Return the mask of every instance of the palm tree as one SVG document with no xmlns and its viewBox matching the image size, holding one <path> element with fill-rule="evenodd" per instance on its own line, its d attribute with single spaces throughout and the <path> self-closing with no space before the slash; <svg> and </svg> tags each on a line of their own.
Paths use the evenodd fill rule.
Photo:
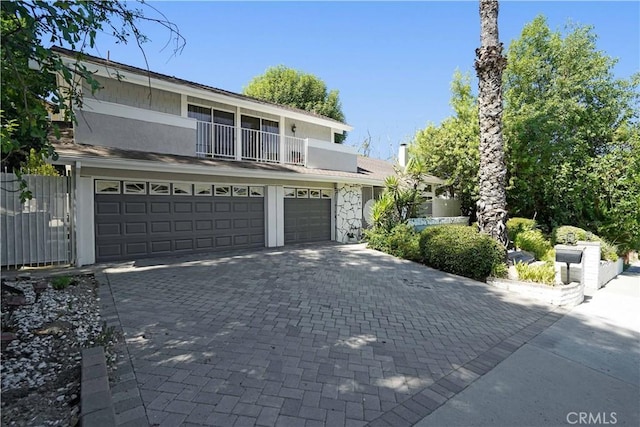
<svg viewBox="0 0 640 427">
<path fill-rule="evenodd" d="M 480 135 L 479 199 L 477 203 L 477 216 L 479 229 L 488 234 L 505 246 L 508 241 L 506 230 L 506 222 L 507 218 L 505 181 L 506 171 L 502 134 L 502 73 L 506 65 L 506 59 L 502 54 L 502 45 L 499 41 L 498 32 L 498 0 L 480 0 L 479 8 L 481 23 L 481 46 L 476 51 L 475 67 L 479 80 L 479 96 L 478 100 Z"/>
</svg>

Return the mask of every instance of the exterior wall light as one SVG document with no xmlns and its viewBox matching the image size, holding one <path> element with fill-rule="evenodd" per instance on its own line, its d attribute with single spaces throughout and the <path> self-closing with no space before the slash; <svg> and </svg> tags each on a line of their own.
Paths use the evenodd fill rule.
<svg viewBox="0 0 640 427">
<path fill-rule="evenodd" d="M 292 124 L 291 129 L 291 130 L 294 134 L 295 136 L 296 130 L 297 128 L 295 124 Z"/>
</svg>

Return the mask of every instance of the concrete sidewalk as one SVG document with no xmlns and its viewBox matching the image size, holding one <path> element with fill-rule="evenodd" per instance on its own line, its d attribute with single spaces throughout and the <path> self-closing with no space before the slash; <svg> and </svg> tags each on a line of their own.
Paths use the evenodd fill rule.
<svg viewBox="0 0 640 427">
<path fill-rule="evenodd" d="M 482 377 L 416 424 L 421 427 L 430 426 L 522 426 L 601 425 L 602 424 L 640 426 L 640 265 L 636 264 L 596 293 L 593 297 L 573 310 Z"/>
</svg>

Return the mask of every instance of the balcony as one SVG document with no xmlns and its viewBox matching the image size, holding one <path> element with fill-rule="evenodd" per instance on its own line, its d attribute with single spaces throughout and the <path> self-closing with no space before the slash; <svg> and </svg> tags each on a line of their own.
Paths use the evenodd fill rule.
<svg viewBox="0 0 640 427">
<path fill-rule="evenodd" d="M 226 159 L 245 160 L 270 163 L 277 163 L 307 166 L 308 139 L 287 136 L 283 138 L 278 134 L 220 124 L 201 121 L 197 121 L 196 144 L 196 156 L 201 157 L 209 157 Z"/>
</svg>

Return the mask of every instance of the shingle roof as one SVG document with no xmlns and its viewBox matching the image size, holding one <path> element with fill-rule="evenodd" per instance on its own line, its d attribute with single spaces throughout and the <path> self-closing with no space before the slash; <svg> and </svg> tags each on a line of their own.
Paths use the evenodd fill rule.
<svg viewBox="0 0 640 427">
<path fill-rule="evenodd" d="M 102 65 L 106 67 L 112 67 L 138 74 L 165 81 L 207 91 L 237 99 L 253 102 L 259 104 L 277 107 L 286 110 L 322 119 L 339 124 L 346 125 L 346 123 L 315 113 L 289 106 L 266 101 L 229 91 L 210 86 L 163 74 L 121 63 L 63 48 L 55 45 L 51 50 L 62 55 Z"/>
<path fill-rule="evenodd" d="M 300 166 L 244 161 L 227 160 L 174 155 L 139 151 L 109 147 L 59 142 L 54 142 L 53 145 L 61 160 L 82 159 L 107 159 L 129 161 L 139 161 L 160 164 L 157 169 L 162 171 L 162 165 L 205 167 L 211 167 L 211 174 L 225 173 L 219 169 L 241 171 L 257 171 L 289 174 L 291 179 L 298 179 L 303 180 L 313 177 L 317 179 L 325 177 L 329 180 L 335 180 L 346 179 L 350 181 L 359 181 L 373 185 L 382 185 L 386 176 L 394 173 L 392 163 L 358 156 L 358 172 L 350 172 L 310 168 Z"/>
</svg>

